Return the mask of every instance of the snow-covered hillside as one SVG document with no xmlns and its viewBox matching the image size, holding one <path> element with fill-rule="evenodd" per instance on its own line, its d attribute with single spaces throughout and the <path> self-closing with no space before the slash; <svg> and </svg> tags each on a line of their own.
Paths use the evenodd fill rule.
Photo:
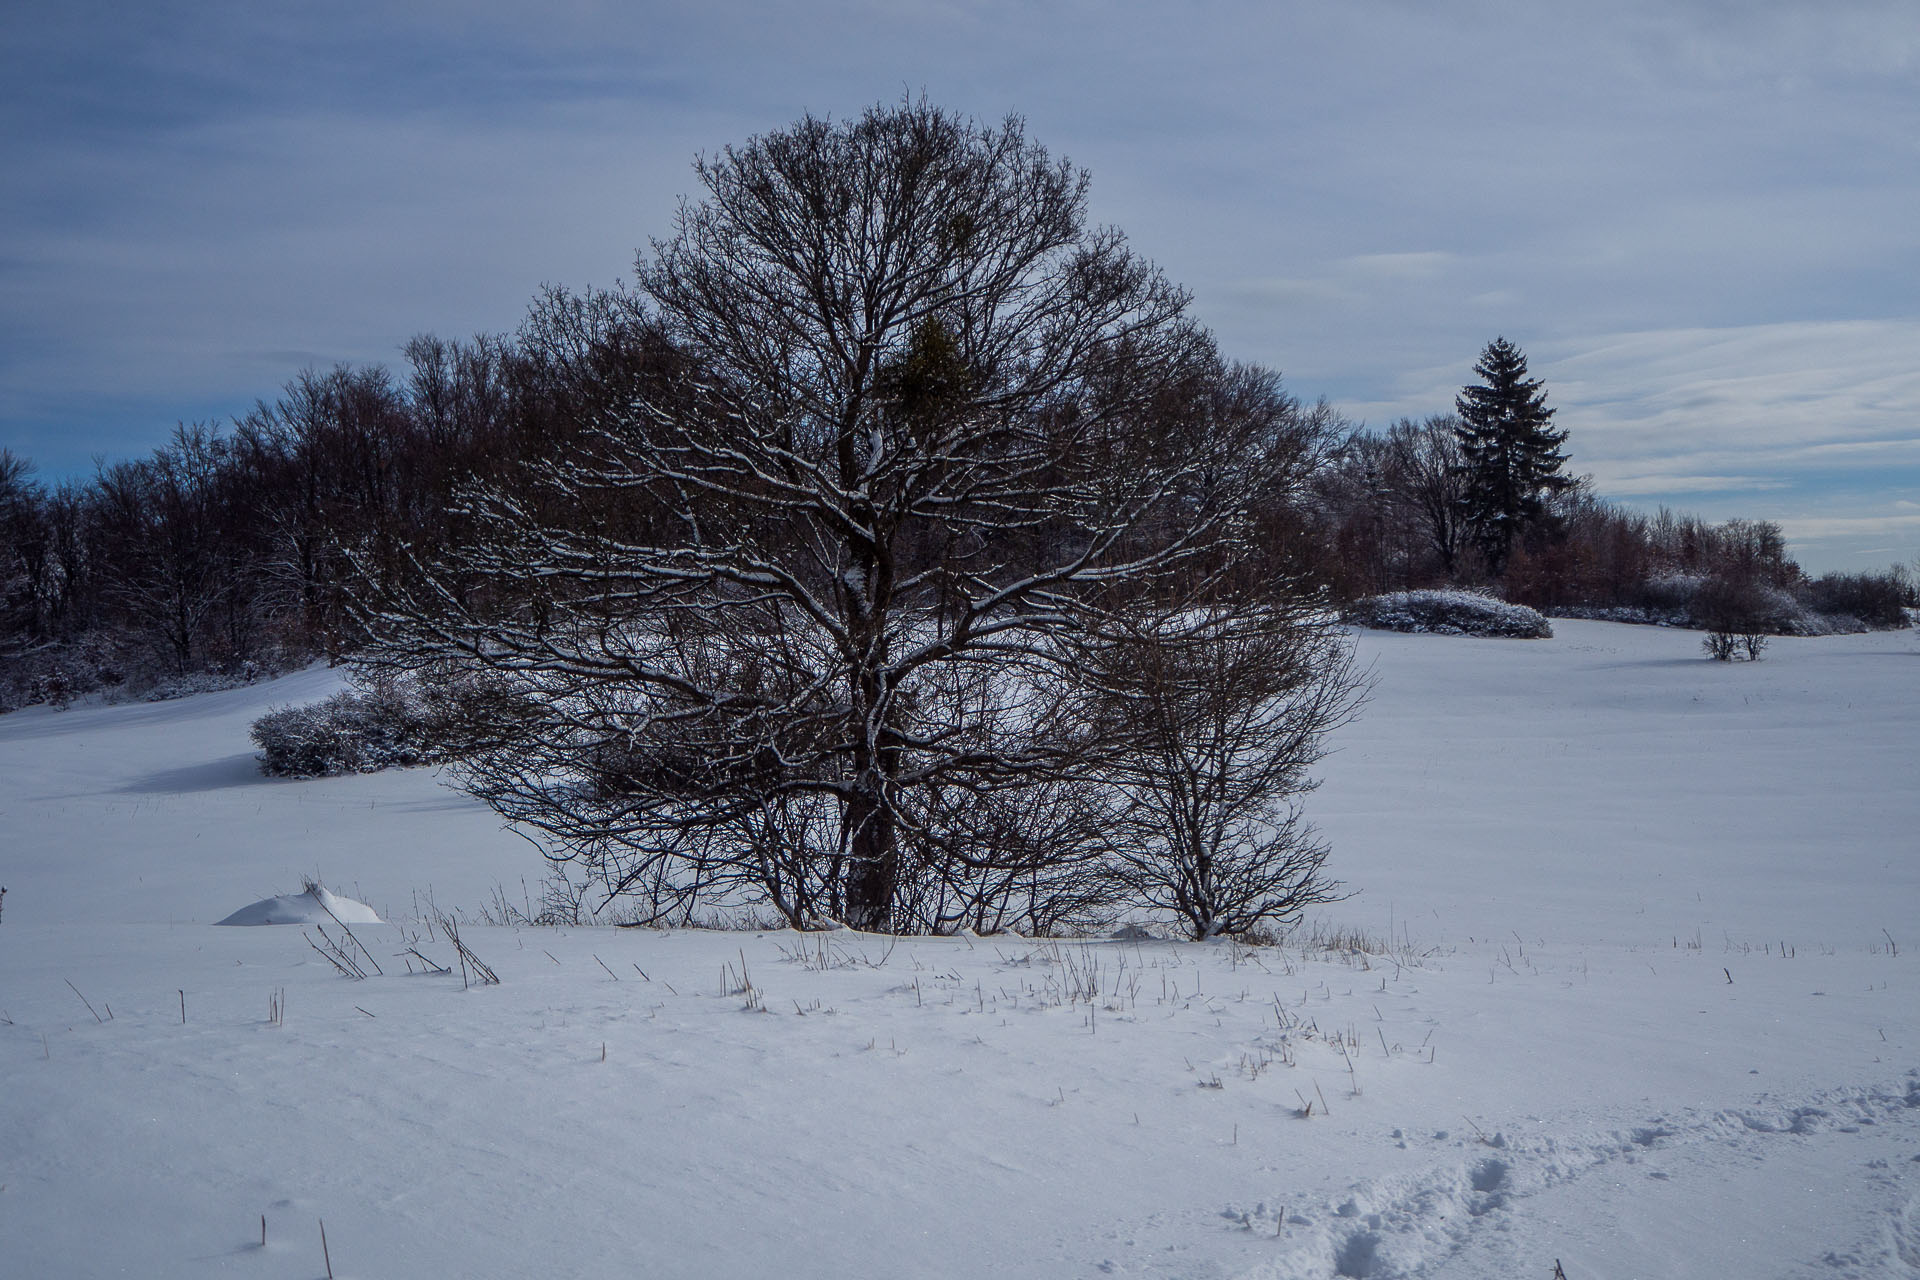
<svg viewBox="0 0 1920 1280">
<path fill-rule="evenodd" d="M 1527 642 L 1364 633 L 1377 681 L 1371 707 L 1340 735 L 1311 808 L 1355 897 L 1328 912 L 1318 931 L 1368 934 L 1373 950 L 1187 944 L 465 927 L 463 938 L 503 981 L 465 987 L 445 935 L 421 922 L 427 900 L 472 914 L 542 875 L 531 848 L 425 770 L 301 783 L 255 773 L 245 730 L 266 706 L 324 696 L 326 672 L 170 704 L 15 713 L 0 728 L 0 1272 L 8 1276 L 413 1276 L 992 1276 L 1537 1277 L 1849 1277 L 1920 1276 L 1920 857 L 1920 659 L 1912 633 L 1776 641 L 1759 664 L 1709 664 L 1691 633 L 1559 621 L 1556 639 Z M 214 928 L 212 922 L 309 879 L 370 905 L 386 923 L 349 924 L 385 973 L 352 982 L 311 947 L 319 927 Z"/>
</svg>

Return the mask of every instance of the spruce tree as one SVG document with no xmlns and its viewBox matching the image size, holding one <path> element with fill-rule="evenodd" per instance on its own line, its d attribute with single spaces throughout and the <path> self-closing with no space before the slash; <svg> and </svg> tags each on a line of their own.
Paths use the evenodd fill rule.
<svg viewBox="0 0 1920 1280">
<path fill-rule="evenodd" d="M 1515 540 L 1539 525 L 1545 515 L 1545 498 L 1573 486 L 1575 480 L 1563 474 L 1565 431 L 1550 426 L 1555 410 L 1546 406 L 1544 385 L 1537 379 L 1529 379 L 1526 358 L 1519 348 L 1500 336 L 1486 346 L 1474 370 L 1483 383 L 1464 387 L 1456 399 L 1457 431 L 1464 457 L 1466 518 L 1473 537 L 1494 573 L 1502 571 Z"/>
</svg>

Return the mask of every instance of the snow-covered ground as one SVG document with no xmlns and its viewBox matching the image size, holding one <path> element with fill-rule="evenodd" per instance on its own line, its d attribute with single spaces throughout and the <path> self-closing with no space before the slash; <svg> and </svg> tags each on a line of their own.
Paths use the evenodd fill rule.
<svg viewBox="0 0 1920 1280">
<path fill-rule="evenodd" d="M 1562 620 L 1552 641 L 1363 634 L 1378 683 L 1362 720 L 1342 731 L 1311 806 L 1355 895 L 1318 923 L 1372 936 L 1374 952 L 1177 944 L 473 927 L 462 936 L 503 981 L 469 988 L 406 954 L 454 963 L 446 937 L 420 923 L 427 901 L 468 913 L 537 892 L 541 868 L 529 847 L 425 770 L 299 783 L 255 773 L 245 730 L 267 704 L 314 700 L 335 686 L 325 671 L 169 704 L 14 713 L 0 726 L 0 1274 L 10 1277 L 387 1276 L 995 1276 L 1532 1277 L 1839 1277 L 1920 1276 L 1920 657 L 1912 632 L 1773 642 L 1761 663 L 1707 663 L 1695 634 Z M 351 925 L 386 973 L 350 981 L 308 945 L 322 925 L 219 929 L 211 922 L 316 878 L 388 922 Z"/>
</svg>

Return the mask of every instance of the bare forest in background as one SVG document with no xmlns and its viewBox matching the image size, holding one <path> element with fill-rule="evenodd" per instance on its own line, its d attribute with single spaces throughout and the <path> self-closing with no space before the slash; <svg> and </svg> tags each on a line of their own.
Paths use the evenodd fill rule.
<svg viewBox="0 0 1920 1280">
<path fill-rule="evenodd" d="M 550 291 L 537 300 L 517 333 L 454 342 L 425 336 L 408 343 L 398 372 L 380 366 L 302 371 L 276 400 L 229 424 L 184 424 L 149 458 L 105 464 L 91 479 L 43 483 L 29 461 L 0 450 L 0 711 L 105 692 L 136 696 L 194 689 L 353 653 L 360 635 L 345 603 L 347 549 L 386 550 L 462 536 L 454 496 L 474 480 L 510 480 L 527 461 L 567 462 L 588 423 L 670 355 L 621 293 Z M 1608 501 L 1584 483 L 1551 499 L 1545 523 L 1520 541 L 1499 575 L 1491 573 L 1466 532 L 1452 414 L 1372 428 L 1346 426 L 1328 405 L 1299 407 L 1323 425 L 1329 441 L 1304 491 L 1282 493 L 1262 512 L 1264 571 L 1318 582 L 1333 605 L 1388 592 L 1464 584 L 1554 614 L 1705 627 L 1689 610 L 1707 580 L 1730 574 L 1761 582 L 1773 630 L 1902 626 L 1916 586 L 1906 569 L 1808 577 L 1788 555 L 1780 528 L 1766 521 L 1711 522 L 1663 508 L 1651 514 Z"/>
</svg>

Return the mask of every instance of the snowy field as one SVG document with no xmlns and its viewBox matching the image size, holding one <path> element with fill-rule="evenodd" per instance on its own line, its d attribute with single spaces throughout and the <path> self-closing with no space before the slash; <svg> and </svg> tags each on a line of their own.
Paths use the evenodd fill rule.
<svg viewBox="0 0 1920 1280">
<path fill-rule="evenodd" d="M 1559 621 L 1552 641 L 1362 634 L 1377 686 L 1363 718 L 1340 733 L 1311 808 L 1354 895 L 1317 924 L 1371 938 L 1370 950 L 1187 944 L 468 927 L 463 938 L 503 981 L 469 989 L 405 956 L 455 957 L 420 920 L 427 901 L 474 916 L 499 895 L 537 898 L 541 864 L 528 846 L 426 770 L 298 783 L 256 774 L 246 728 L 267 705 L 313 700 L 335 687 L 325 671 L 181 702 L 0 716 L 0 1276 L 13 1277 L 606 1277 L 1436 1277 L 1593 1278 L 1920 1277 L 1920 655 L 1913 632 L 1773 642 L 1759 664 L 1705 662 L 1695 633 Z M 307 945 L 312 926 L 215 927 L 214 921 L 315 878 L 389 922 L 351 926 L 385 973 L 350 981 Z"/>
</svg>

